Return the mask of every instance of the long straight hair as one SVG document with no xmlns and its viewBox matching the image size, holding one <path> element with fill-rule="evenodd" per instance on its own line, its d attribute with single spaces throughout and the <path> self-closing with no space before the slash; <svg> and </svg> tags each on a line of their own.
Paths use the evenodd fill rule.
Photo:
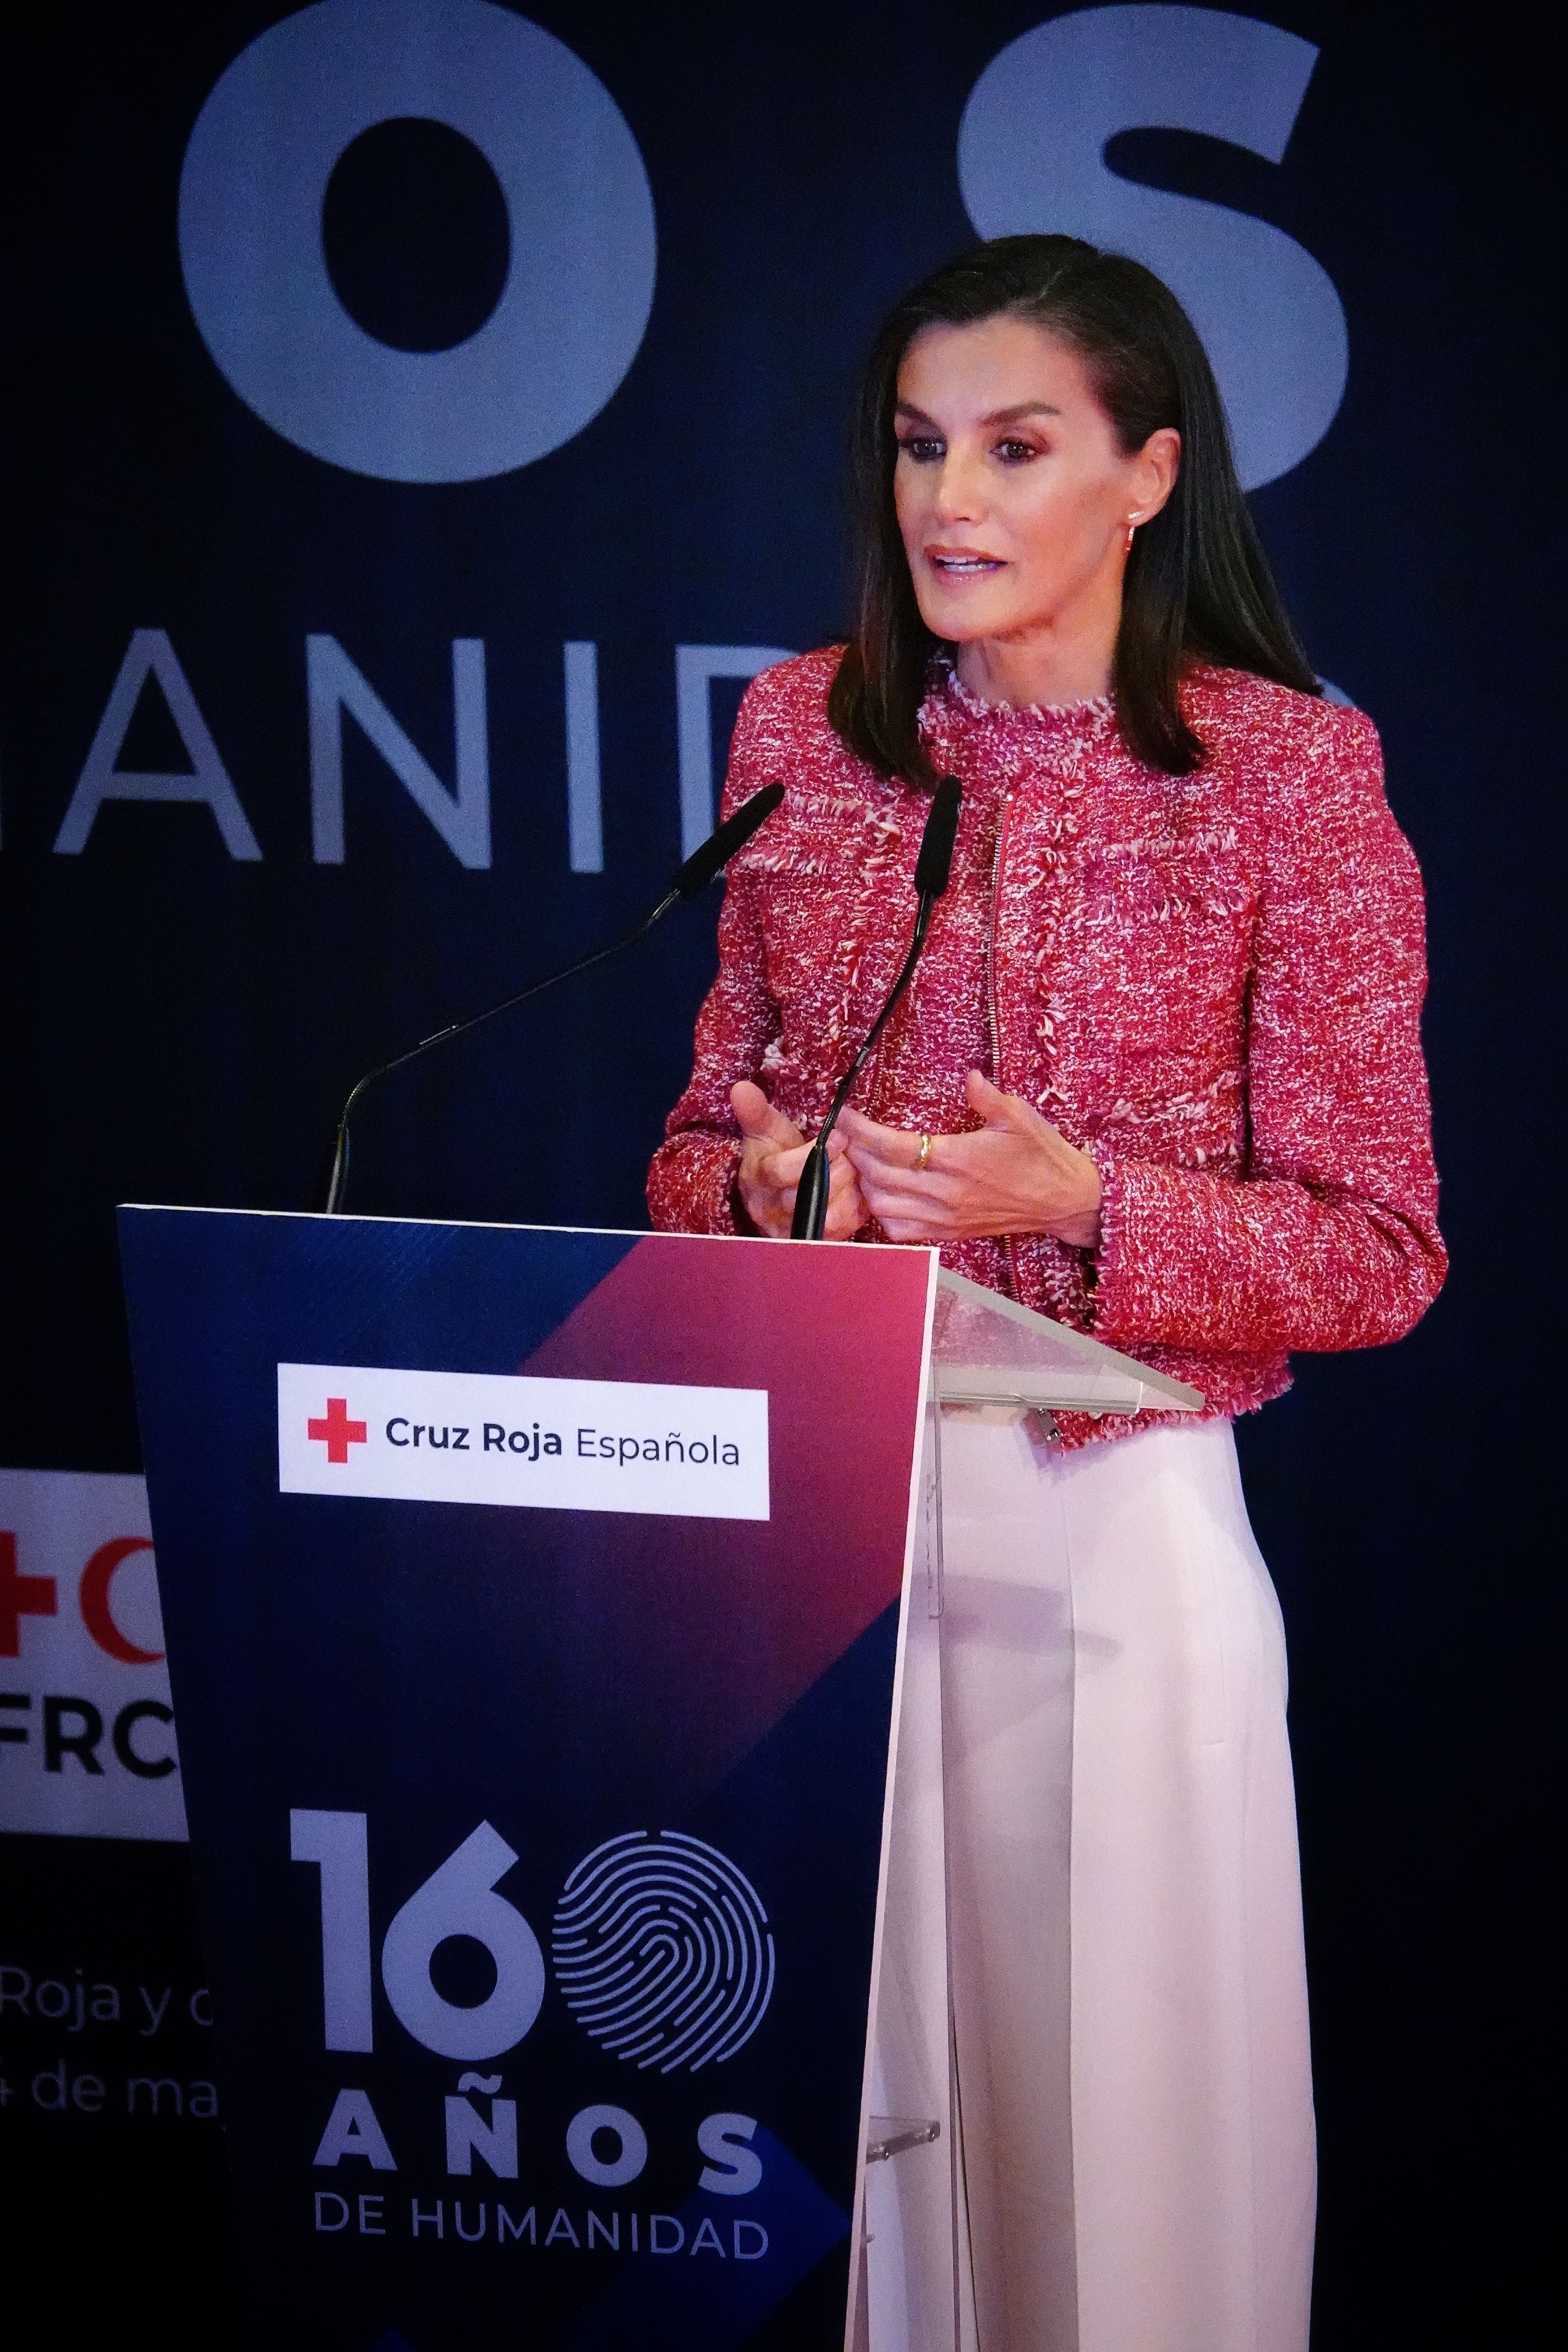
<svg viewBox="0 0 1568 2352">
<path fill-rule="evenodd" d="M 928 786 L 936 780 L 917 725 L 938 640 L 921 620 L 894 508 L 895 415 L 900 365 L 923 329 L 1013 316 L 1044 328 L 1081 357 L 1125 455 L 1137 452 L 1157 429 L 1174 427 L 1182 441 L 1178 478 L 1166 505 L 1138 531 L 1125 571 L 1112 678 L 1119 730 L 1133 753 L 1149 765 L 1179 775 L 1200 766 L 1205 750 L 1181 709 L 1181 679 L 1199 661 L 1240 668 L 1310 694 L 1321 691 L 1281 603 L 1235 470 L 1223 404 L 1203 343 L 1171 290 L 1142 265 L 1065 236 L 1016 236 L 986 242 L 937 269 L 898 301 L 879 331 L 862 379 L 851 432 L 851 516 L 858 595 L 857 626 L 828 694 L 828 719 L 847 746 L 885 771 Z"/>
</svg>

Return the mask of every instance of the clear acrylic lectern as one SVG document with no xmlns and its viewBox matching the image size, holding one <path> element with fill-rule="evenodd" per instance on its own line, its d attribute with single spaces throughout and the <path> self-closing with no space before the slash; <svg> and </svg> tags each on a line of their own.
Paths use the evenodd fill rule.
<svg viewBox="0 0 1568 2352">
<path fill-rule="evenodd" d="M 943 1489 L 942 1429 L 944 1413 L 1035 1415 L 1043 1436 L 1054 1435 L 1055 1411 L 1122 1414 L 1201 1411 L 1202 1393 L 943 1268 L 938 1277 L 926 1428 L 923 1493 L 899 1717 L 879 1971 L 874 2013 L 871 2115 L 867 2147 L 865 2224 L 854 2335 L 856 2352 L 966 2352 L 976 2341 L 967 2267 L 962 2135 L 950 1993 L 950 1933 L 943 1775 L 942 1643 L 944 1507 L 963 1511 L 963 1497 Z"/>
</svg>

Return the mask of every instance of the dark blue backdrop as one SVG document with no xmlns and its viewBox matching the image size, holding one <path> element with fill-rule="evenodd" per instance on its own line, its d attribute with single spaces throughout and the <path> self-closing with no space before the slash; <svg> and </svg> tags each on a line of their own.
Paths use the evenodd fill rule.
<svg viewBox="0 0 1568 2352">
<path fill-rule="evenodd" d="M 218 76 L 282 12 L 235 5 L 83 6 L 9 16 L 1 148 L 9 228 L 0 832 L 5 1125 L 0 1459 L 24 1467 L 134 1468 L 139 1459 L 112 1231 L 117 1199 L 300 1206 L 345 1082 L 381 1049 L 591 941 L 653 893 L 680 847 L 676 646 L 805 647 L 830 635 L 844 608 L 837 485 L 848 382 L 878 310 L 910 277 L 973 237 L 955 162 L 964 101 L 990 59 L 1051 13 L 1033 5 L 539 9 L 625 116 L 650 186 L 658 258 L 647 332 L 607 406 L 537 463 L 462 483 L 376 479 L 310 456 L 239 400 L 196 331 L 176 234 L 182 158 Z M 1542 1954 L 1536 1794 L 1543 1762 L 1551 1379 L 1533 1372 L 1557 1260 L 1544 1229 L 1551 1092 L 1540 1064 L 1561 794 L 1544 625 L 1556 486 L 1540 457 L 1547 311 L 1536 281 L 1548 200 L 1534 39 L 1496 10 L 1479 26 L 1424 11 L 1321 5 L 1269 15 L 1321 50 L 1279 163 L 1220 137 L 1130 123 L 1109 141 L 1113 173 L 1276 224 L 1322 265 L 1344 309 L 1350 359 L 1342 404 L 1318 446 L 1256 494 L 1256 510 L 1314 659 L 1383 729 L 1393 803 L 1428 877 L 1434 981 L 1428 1020 L 1452 1280 L 1424 1327 L 1394 1351 L 1300 1365 L 1297 1391 L 1242 1432 L 1248 1494 L 1289 1623 L 1323 2163 L 1317 2347 L 1523 2341 L 1539 2196 L 1531 2143 Z M 392 1087 L 363 1123 L 357 1202 L 408 1213 L 639 1223 L 644 1165 L 685 1071 L 691 1017 L 712 967 L 712 904 L 673 921 L 628 970 L 581 985 Z M 9 2259 L 85 2337 L 120 2295 L 113 2258 L 158 2266 L 174 2337 L 221 2337 L 222 2190 L 205 2157 L 64 2158 L 13 2105 L 0 2122 L 28 2157 Z M 327 248 L 344 306 L 406 344 L 447 340 L 482 319 L 507 265 L 492 181 L 447 142 L 368 141 L 335 185 Z M 465 868 L 355 725 L 344 725 L 345 861 L 313 862 L 305 638 L 333 636 L 449 790 L 454 781 L 453 640 L 485 643 L 493 864 Z M 134 630 L 164 631 L 262 856 L 236 861 L 209 808 L 106 803 L 78 855 L 54 848 Z M 58 1967 L 110 1933 L 134 1969 L 195 1970 L 181 1852 L 13 1840 L 5 1873 Z M 604 870 L 570 870 L 563 645 L 597 646 Z M 193 745 L 150 687 L 117 754 L 121 772 L 183 771 Z M 88 2209 L 107 2254 L 99 2284 L 58 2283 Z M 718 748 L 739 688 L 720 684 L 710 704 Z"/>
</svg>

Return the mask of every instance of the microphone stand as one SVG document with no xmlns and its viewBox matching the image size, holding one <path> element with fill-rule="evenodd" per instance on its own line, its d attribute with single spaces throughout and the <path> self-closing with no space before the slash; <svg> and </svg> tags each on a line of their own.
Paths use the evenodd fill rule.
<svg viewBox="0 0 1568 2352">
<path fill-rule="evenodd" d="M 762 788 L 733 812 L 678 870 L 663 898 L 630 931 L 510 994 L 476 1013 L 445 1026 L 364 1073 L 350 1090 L 338 1122 L 322 1210 L 325 1214 L 342 1213 L 350 1157 L 350 1121 L 356 1102 L 365 1088 L 438 1045 L 469 1033 L 493 1018 L 626 950 L 645 937 L 679 901 L 697 897 L 775 809 L 784 797 L 784 785 L 774 782 Z"/>
<path fill-rule="evenodd" d="M 340 1214 L 346 1188 L 350 1152 L 350 1118 L 359 1097 L 367 1087 L 438 1045 L 468 1033 L 500 1014 L 604 961 L 637 942 L 678 903 L 682 894 L 674 888 L 629 932 L 554 972 L 519 990 L 477 1013 L 446 1026 L 363 1074 L 350 1090 L 337 1126 L 331 1165 L 323 1204 L 324 1214 Z"/>
</svg>

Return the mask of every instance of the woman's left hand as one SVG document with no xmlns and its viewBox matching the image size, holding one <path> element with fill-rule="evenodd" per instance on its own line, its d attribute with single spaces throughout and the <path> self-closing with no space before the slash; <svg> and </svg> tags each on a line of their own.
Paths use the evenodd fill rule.
<svg viewBox="0 0 1568 2352">
<path fill-rule="evenodd" d="M 1024 1099 L 1003 1093 L 973 1069 L 966 1079 L 970 1105 L 985 1124 L 979 1131 L 932 1137 L 923 1169 L 919 1164 L 921 1136 L 874 1123 L 849 1108 L 839 1118 L 865 1206 L 890 1240 L 946 1242 L 1016 1233 L 1050 1233 L 1074 1247 L 1093 1248 L 1099 1242 L 1101 1181 L 1093 1158 L 1073 1147 Z"/>
</svg>

